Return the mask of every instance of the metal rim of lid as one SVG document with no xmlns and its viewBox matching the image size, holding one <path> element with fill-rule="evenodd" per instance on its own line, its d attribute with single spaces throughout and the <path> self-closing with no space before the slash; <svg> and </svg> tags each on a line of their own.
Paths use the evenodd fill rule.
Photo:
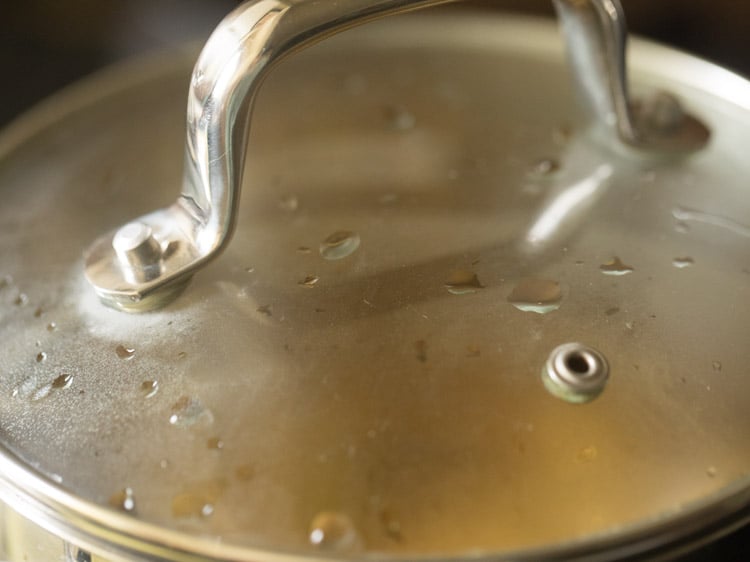
<svg viewBox="0 0 750 562">
<path fill-rule="evenodd" d="M 0 498 L 23 516 L 55 535 L 95 554 L 126 560 L 141 556 L 178 562 L 194 562 L 206 559 L 225 562 L 246 562 L 250 560 L 273 562 L 340 560 L 353 560 L 357 558 L 326 553 L 324 557 L 296 552 L 267 551 L 223 544 L 145 523 L 73 496 L 45 477 L 34 473 L 10 451 L 0 445 Z M 719 496 L 707 498 L 659 521 L 646 521 L 627 527 L 616 533 L 603 533 L 537 549 L 527 549 L 502 553 L 500 559 L 523 561 L 563 560 L 626 560 L 688 551 L 729 533 L 750 522 L 750 476 L 723 490 Z M 498 555 L 472 556 L 476 562 L 498 561 Z M 414 561 L 415 557 L 399 558 L 394 556 L 385 558 L 394 562 Z M 437 562 L 444 559 L 436 557 L 419 557 Z"/>
<path fill-rule="evenodd" d="M 306 553 L 270 551 L 227 545 L 146 523 L 77 497 L 43 475 L 0 443 L 0 498 L 16 511 L 48 531 L 85 549 L 117 559 L 130 559 L 134 556 L 163 557 L 177 562 L 209 559 L 227 561 L 265 560 L 271 561 L 351 559 L 345 556 L 327 555 L 320 557 Z M 679 512 L 665 514 L 657 520 L 641 522 L 599 535 L 592 535 L 538 549 L 502 553 L 502 558 L 517 560 L 553 560 L 566 559 L 607 560 L 671 554 L 688 550 L 728 533 L 750 522 L 750 473 L 714 495 L 683 507 Z M 118 92 L 137 87 L 159 77 L 175 74 L 175 57 L 173 53 L 128 61 L 105 70 L 68 88 L 64 92 L 41 104 L 8 126 L 0 136 L 0 159 L 59 119 Z M 746 110 L 750 110 L 750 82 L 713 64 L 636 37 L 632 42 L 633 68 L 639 77 L 651 80 L 669 80 L 674 84 L 720 97 Z M 538 53 L 558 52 L 560 47 L 550 24 L 528 18 L 503 15 L 503 22 L 513 26 L 518 36 L 534 36 L 533 49 Z M 472 560 L 498 560 L 497 555 L 486 554 Z M 187 49 L 180 52 L 187 63 L 193 54 Z M 502 34 L 496 34 L 499 41 L 505 40 Z M 440 557 L 427 557 L 438 562 Z"/>
</svg>

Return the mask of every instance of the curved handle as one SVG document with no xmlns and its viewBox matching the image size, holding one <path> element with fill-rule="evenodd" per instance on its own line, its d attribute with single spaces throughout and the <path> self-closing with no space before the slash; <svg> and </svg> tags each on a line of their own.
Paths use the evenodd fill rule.
<svg viewBox="0 0 750 562">
<path fill-rule="evenodd" d="M 174 205 L 151 213 L 95 241 L 85 255 L 85 274 L 104 303 L 128 311 L 150 310 L 166 304 L 183 289 L 194 272 L 219 254 L 228 243 L 236 222 L 246 142 L 253 101 L 263 79 L 273 64 L 288 54 L 351 27 L 387 15 L 445 3 L 451 0 L 350 0 L 335 2 L 328 0 L 253 0 L 243 3 L 222 22 L 209 39 L 194 68 L 188 99 L 186 159 L 182 191 Z M 561 20 L 578 84 L 598 120 L 625 144 L 643 146 L 644 138 L 636 128 L 627 96 L 624 56 L 626 33 L 620 0 L 553 0 Z"/>
</svg>

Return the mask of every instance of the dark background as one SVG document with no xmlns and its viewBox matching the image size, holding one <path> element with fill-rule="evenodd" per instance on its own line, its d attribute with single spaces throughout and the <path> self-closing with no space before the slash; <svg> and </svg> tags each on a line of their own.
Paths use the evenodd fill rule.
<svg viewBox="0 0 750 562">
<path fill-rule="evenodd" d="M 239 2 L 233 0 L 4 0 L 0 17 L 0 66 L 2 73 L 0 84 L 0 126 L 41 98 L 99 67 L 128 56 L 165 47 L 185 40 L 205 37 L 224 15 Z M 750 77 L 750 0 L 622 0 L 631 29 L 637 33 L 697 54 Z M 476 0 L 457 4 L 461 9 L 474 5 L 489 9 L 509 10 L 552 15 L 551 0 Z"/>
<path fill-rule="evenodd" d="M 164 49 L 183 41 L 205 38 L 224 15 L 239 3 L 235 0 L 3 0 L 0 16 L 0 127 L 37 102 L 65 85 L 110 63 L 137 54 Z M 696 54 L 750 77 L 750 0 L 622 0 L 632 32 Z M 750 526 L 681 560 L 685 562 L 750 561 Z M 454 9 L 467 9 L 473 5 L 483 8 L 552 15 L 551 1 L 547 0 L 479 0 L 460 4 Z"/>
</svg>

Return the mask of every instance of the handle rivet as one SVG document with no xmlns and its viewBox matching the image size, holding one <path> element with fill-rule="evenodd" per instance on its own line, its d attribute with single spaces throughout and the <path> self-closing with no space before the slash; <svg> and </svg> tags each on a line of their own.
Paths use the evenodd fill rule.
<svg viewBox="0 0 750 562">
<path fill-rule="evenodd" d="M 609 364 L 602 353 L 579 342 L 562 344 L 552 351 L 542 370 L 542 379 L 547 390 L 556 397 L 572 403 L 583 403 L 588 402 L 599 396 L 606 385 L 609 375 Z"/>
<path fill-rule="evenodd" d="M 160 264 L 163 253 L 161 246 L 154 236 L 152 227 L 140 222 L 132 222 L 118 229 L 112 240 L 112 244 L 121 266 L 126 275 L 141 280 L 153 278 L 159 275 L 161 269 Z"/>
<path fill-rule="evenodd" d="M 675 130 L 683 124 L 686 116 L 684 111 L 678 99 L 669 93 L 660 91 L 646 98 L 639 103 L 637 107 L 637 116 L 640 127 L 649 131 L 654 131 L 659 133 L 666 134 Z"/>
</svg>

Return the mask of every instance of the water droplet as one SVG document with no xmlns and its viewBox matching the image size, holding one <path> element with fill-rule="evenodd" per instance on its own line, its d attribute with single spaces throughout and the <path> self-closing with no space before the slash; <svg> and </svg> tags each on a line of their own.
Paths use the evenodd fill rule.
<svg viewBox="0 0 750 562">
<path fill-rule="evenodd" d="M 305 277 L 305 278 L 298 282 L 298 284 L 305 287 L 310 288 L 314 287 L 318 282 L 319 281 L 319 277 L 313 275 L 309 275 Z"/>
<path fill-rule="evenodd" d="M 541 178 L 548 177 L 560 170 L 560 163 L 556 159 L 548 158 L 544 158 L 535 162 L 529 167 L 528 174 L 531 178 Z"/>
<path fill-rule="evenodd" d="M 27 305 L 29 300 L 28 296 L 24 293 L 19 293 L 14 301 L 14 304 L 18 306 L 23 306 Z"/>
<path fill-rule="evenodd" d="M 27 379 L 18 387 L 14 389 L 13 396 L 29 397 L 33 401 L 38 401 L 43 399 L 50 395 L 53 391 L 65 389 L 72 385 L 73 376 L 69 374 L 61 374 L 51 382 L 35 388 L 36 379 L 32 378 Z"/>
<path fill-rule="evenodd" d="M 427 344 L 425 340 L 419 340 L 414 343 L 417 359 L 424 364 L 427 360 Z"/>
<path fill-rule="evenodd" d="M 248 464 L 240 466 L 236 468 L 235 473 L 236 478 L 241 481 L 246 482 L 251 480 L 255 475 L 255 470 L 253 466 Z"/>
<path fill-rule="evenodd" d="M 47 326 L 47 330 L 51 332 L 56 330 L 57 328 L 57 324 L 54 322 L 50 322 Z"/>
<path fill-rule="evenodd" d="M 201 515 L 204 517 L 208 517 L 212 515 L 214 511 L 214 506 L 211 504 L 205 504 L 201 510 Z"/>
<path fill-rule="evenodd" d="M 187 352 L 183 351 L 179 351 L 181 352 L 178 352 L 177 357 L 178 360 L 182 360 L 186 358 L 187 356 Z"/>
<path fill-rule="evenodd" d="M 713 361 L 712 364 L 713 370 L 717 372 L 721 372 L 722 368 L 722 363 L 719 361 Z"/>
<path fill-rule="evenodd" d="M 717 469 L 713 466 L 709 466 L 706 470 L 706 474 L 711 478 L 717 477 L 716 476 L 718 472 Z"/>
<path fill-rule="evenodd" d="M 309 538 L 310 543 L 315 546 L 325 550 L 342 551 L 350 550 L 358 546 L 360 542 L 358 535 L 354 526 L 350 519 L 344 514 L 333 512 L 321 512 L 314 517 L 310 525 Z"/>
<path fill-rule="evenodd" d="M 13 280 L 12 276 L 8 275 L 5 275 L 0 277 L 0 289 L 4 289 L 12 285 L 13 284 Z"/>
<path fill-rule="evenodd" d="M 257 308 L 257 312 L 258 312 L 266 316 L 272 316 L 271 308 L 270 305 L 263 305 Z"/>
<path fill-rule="evenodd" d="M 322 257 L 328 260 L 337 260 L 342 259 L 352 254 L 360 246 L 360 237 L 355 233 L 348 231 L 337 231 L 326 238 L 321 244 L 319 250 Z"/>
<path fill-rule="evenodd" d="M 61 374 L 52 381 L 51 385 L 51 389 L 57 390 L 58 389 L 63 389 L 67 388 L 72 384 L 73 376 L 69 374 Z"/>
<path fill-rule="evenodd" d="M 183 427 L 192 426 L 199 423 L 204 424 L 212 424 L 214 419 L 212 412 L 208 409 L 196 398 L 186 396 L 182 396 L 171 408 L 172 413 L 169 419 L 170 424 Z"/>
<path fill-rule="evenodd" d="M 299 201 L 296 196 L 287 194 L 282 196 L 279 200 L 279 207 L 283 210 L 289 212 L 293 212 L 297 210 L 299 205 Z"/>
<path fill-rule="evenodd" d="M 255 270 L 255 268 L 253 267 L 246 267 L 245 270 L 246 273 L 253 273 Z"/>
<path fill-rule="evenodd" d="M 619 311 L 620 313 L 620 308 L 618 307 L 611 307 L 605 311 L 605 315 L 610 316 L 617 314 Z"/>
<path fill-rule="evenodd" d="M 112 495 L 109 499 L 109 504 L 115 508 L 127 512 L 131 512 L 135 511 L 135 499 L 133 490 L 128 487 Z"/>
<path fill-rule="evenodd" d="M 44 311 L 43 311 L 42 307 L 38 307 L 35 309 L 34 316 L 35 318 L 39 318 L 43 315 Z"/>
<path fill-rule="evenodd" d="M 579 451 L 576 457 L 579 462 L 586 463 L 594 461 L 598 456 L 598 451 L 597 446 L 591 445 L 584 448 Z"/>
<path fill-rule="evenodd" d="M 224 443 L 220 437 L 212 437 L 207 440 L 207 448 L 214 450 L 220 450 L 224 448 Z"/>
<path fill-rule="evenodd" d="M 551 312 L 560 308 L 563 296 L 561 287 L 558 282 L 544 279 L 529 278 L 520 280 L 506 300 L 518 309 L 522 311 L 543 314 Z"/>
<path fill-rule="evenodd" d="M 675 267 L 680 269 L 689 267 L 694 265 L 694 260 L 690 257 L 683 257 L 679 258 L 674 258 L 673 262 L 672 262 Z"/>
<path fill-rule="evenodd" d="M 154 380 L 148 380 L 142 382 L 141 386 L 141 390 L 145 398 L 150 398 L 154 396 L 158 393 L 159 387 L 158 381 Z"/>
<path fill-rule="evenodd" d="M 135 353 L 135 349 L 133 348 L 126 347 L 123 345 L 118 345 L 115 350 L 116 354 L 120 359 L 127 360 L 131 359 Z"/>
<path fill-rule="evenodd" d="M 466 356 L 469 357 L 480 357 L 481 355 L 481 350 L 479 346 L 474 344 L 471 344 L 467 346 L 466 351 Z"/>
<path fill-rule="evenodd" d="M 36 362 L 40 363 L 44 361 L 47 357 L 47 355 L 46 353 L 42 351 L 43 352 L 39 352 L 36 357 Z"/>
<path fill-rule="evenodd" d="M 449 293 L 456 295 L 461 295 L 474 293 L 478 290 L 484 288 L 484 287 L 479 280 L 476 273 L 466 270 L 457 270 L 450 273 L 445 283 L 445 286 Z"/>
<path fill-rule="evenodd" d="M 600 269 L 605 275 L 620 276 L 625 275 L 630 273 L 635 270 L 633 267 L 625 264 L 619 259 L 621 258 L 615 256 L 613 259 L 601 265 L 600 264 Z"/>
<path fill-rule="evenodd" d="M 416 118 L 413 114 L 403 107 L 399 106 L 391 106 L 386 109 L 386 115 L 390 126 L 393 130 L 400 131 L 408 131 L 414 129 L 416 125 Z"/>
<path fill-rule="evenodd" d="M 310 248 L 306 246 L 301 246 L 297 248 L 297 252 L 301 254 L 308 254 L 312 252 L 311 248 Z"/>
<path fill-rule="evenodd" d="M 37 382 L 36 378 L 31 377 L 26 379 L 13 389 L 12 394 L 13 398 L 21 396 L 20 397 L 24 398 L 28 397 L 34 393 Z"/>
</svg>

